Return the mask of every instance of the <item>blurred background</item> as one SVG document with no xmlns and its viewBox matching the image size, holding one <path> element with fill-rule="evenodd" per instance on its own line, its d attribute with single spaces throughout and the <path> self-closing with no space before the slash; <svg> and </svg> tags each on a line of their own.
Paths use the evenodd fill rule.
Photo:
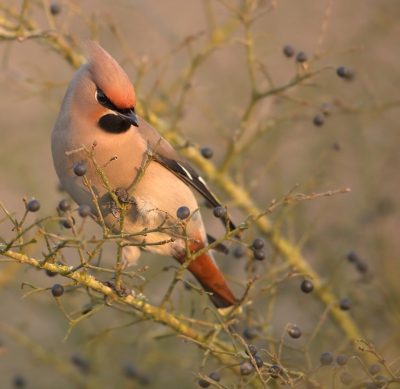
<svg viewBox="0 0 400 389">
<path fill-rule="evenodd" d="M 372 342 L 390 360 L 399 356 L 400 283 L 399 196 L 400 139 L 399 124 L 400 3 L 390 1 L 276 1 L 254 1 L 253 14 L 259 16 L 251 27 L 257 72 L 255 80 L 260 91 L 287 84 L 296 76 L 325 69 L 302 83 L 258 102 L 248 120 L 242 144 L 250 143 L 231 165 L 232 177 L 245 188 L 251 189 L 251 197 L 262 210 L 273 200 L 282 198 L 298 183 L 297 192 L 309 194 L 349 187 L 350 193 L 321 198 L 276 210 L 270 217 L 290 243 L 301 245 L 303 255 L 337 298 L 351 298 L 352 307 L 348 314 L 354 319 L 363 337 Z M 184 0 L 156 1 L 112 1 L 94 0 L 51 3 L 37 0 L 28 2 L 27 18 L 34 21 L 37 31 L 55 31 L 77 47 L 84 36 L 95 39 L 121 64 L 136 87 L 139 98 L 138 110 L 145 115 L 151 112 L 199 148 L 209 145 L 214 151 L 213 164 L 220 166 L 231 138 L 238 129 L 251 94 L 245 30 L 230 8 L 241 6 L 242 1 Z M 110 328 L 136 321 L 133 316 L 106 309 L 81 322 L 63 342 L 69 324 L 48 290 L 22 299 L 21 281 L 43 287 L 65 282 L 60 276 L 49 277 L 42 271 L 12 263 L 0 263 L 0 320 L 24 334 L 48 353 L 49 362 L 36 356 L 32 346 L 22 345 L 0 331 L 0 388 L 13 388 L 15 377 L 24 377 L 26 388 L 75 387 L 52 363 L 70 364 L 86 381 L 86 387 L 106 388 L 163 387 L 185 388 L 198 387 L 192 374 L 200 370 L 207 373 L 221 366 L 211 357 L 201 369 L 202 353 L 195 345 L 181 342 L 169 328 L 147 322 L 114 331 Z M 24 212 L 23 196 L 41 201 L 40 213 L 29 216 L 29 220 L 55 213 L 58 202 L 68 195 L 57 189 L 58 181 L 52 163 L 50 137 L 66 88 L 77 70 L 41 39 L 27 39 L 21 42 L 1 38 L 10 23 L 19 26 L 9 7 L 20 13 L 23 1 L 0 1 L 0 140 L 0 201 L 19 218 Z M 240 319 L 237 328 L 240 333 L 248 325 L 259 326 L 260 335 L 255 344 L 273 351 L 267 337 L 278 339 L 287 323 L 297 323 L 304 334 L 300 340 L 287 339 L 288 344 L 305 346 L 326 308 L 311 295 L 299 293 L 300 278 L 293 278 L 274 288 L 273 307 L 269 295 L 263 294 L 254 304 L 255 313 Z M 139 266 L 150 265 L 145 277 L 157 276 L 145 290 L 151 304 L 159 304 L 173 276 L 172 270 L 163 272 L 163 267 L 177 264 L 171 259 L 142 254 Z M 328 317 L 310 350 L 311 365 L 318 366 L 318 356 L 322 351 L 357 353 L 356 347 L 344 340 L 338 327 Z M 244 289 L 234 280 L 247 280 L 246 258 L 237 259 L 231 254 L 216 259 L 240 295 Z M 196 311 L 195 316 L 212 320 L 212 316 L 202 310 L 209 302 L 179 284 L 175 294 L 175 302 Z M 221 34 L 221 42 L 203 61 L 188 80 L 185 71 L 209 40 L 211 31 Z M 67 312 L 78 310 L 91 301 L 87 293 L 71 290 L 62 301 Z M 304 352 L 287 348 L 281 362 L 302 371 L 307 371 Z M 258 266 L 256 273 L 263 276 L 283 261 L 267 242 L 267 259 Z M 230 207 L 235 223 L 241 223 L 247 215 L 218 186 L 211 189 Z M 220 237 L 224 230 L 208 210 L 204 208 L 203 217 L 212 236 Z M 367 274 L 360 273 L 346 258 L 346 253 L 355 250 L 368 266 Z M 114 265 L 115 247 L 111 244 L 102 253 L 103 266 Z M 336 68 L 346 66 L 354 70 L 354 79 L 348 80 L 336 76 Z M 224 386 L 239 380 L 228 370 L 222 370 Z M 128 364 L 137 368 L 137 379 L 127 378 L 123 368 Z M 3 222 L 0 226 L 1 237 L 11 237 L 11 225 Z M 86 227 L 88 236 L 102 231 L 89 219 Z M 26 250 L 29 255 L 40 258 L 43 248 L 39 245 Z M 308 61 L 303 66 L 294 59 L 299 51 L 307 53 Z M 296 54 L 289 58 L 282 53 L 284 45 L 293 45 Z M 66 250 L 64 254 L 73 265 L 77 261 L 76 252 Z M 255 227 L 244 236 L 249 243 L 259 234 Z M 183 90 L 187 90 L 181 111 L 177 109 Z M 353 360 L 354 375 L 364 376 Z M 115 32 L 116 27 L 123 38 L 126 50 Z M 84 368 L 81 360 L 90 361 L 90 367 Z M 232 32 L 224 37 L 228 23 Z M 324 122 L 316 126 L 316 115 Z"/>
</svg>

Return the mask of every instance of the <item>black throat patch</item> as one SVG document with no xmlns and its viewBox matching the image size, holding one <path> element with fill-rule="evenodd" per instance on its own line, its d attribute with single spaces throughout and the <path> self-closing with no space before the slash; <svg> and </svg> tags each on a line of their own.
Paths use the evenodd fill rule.
<svg viewBox="0 0 400 389">
<path fill-rule="evenodd" d="M 124 133 L 130 129 L 131 125 L 130 123 L 116 115 L 112 114 L 106 114 L 99 119 L 98 124 L 101 129 L 108 133 L 118 134 L 123 133 Z"/>
</svg>

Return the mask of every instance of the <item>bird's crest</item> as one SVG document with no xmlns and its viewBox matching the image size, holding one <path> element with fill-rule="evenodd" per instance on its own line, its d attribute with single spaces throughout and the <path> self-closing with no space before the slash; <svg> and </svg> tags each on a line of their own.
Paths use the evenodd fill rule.
<svg viewBox="0 0 400 389">
<path fill-rule="evenodd" d="M 93 82 L 105 93 L 108 98 L 117 108 L 122 109 L 132 108 L 135 106 L 136 100 L 134 88 L 128 77 L 119 64 L 103 49 L 100 46 L 88 39 L 85 39 L 84 42 L 86 57 L 89 63 L 89 70 L 91 74 Z"/>
</svg>

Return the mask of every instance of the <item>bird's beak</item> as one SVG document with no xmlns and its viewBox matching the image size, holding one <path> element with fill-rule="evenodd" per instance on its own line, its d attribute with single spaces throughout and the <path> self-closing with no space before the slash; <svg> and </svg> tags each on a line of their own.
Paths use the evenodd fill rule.
<svg viewBox="0 0 400 389">
<path fill-rule="evenodd" d="M 136 127 L 139 127 L 138 119 L 134 111 L 133 110 L 129 110 L 129 112 L 125 112 L 123 113 L 116 111 L 116 114 L 122 119 L 126 121 L 132 125 Z"/>
</svg>

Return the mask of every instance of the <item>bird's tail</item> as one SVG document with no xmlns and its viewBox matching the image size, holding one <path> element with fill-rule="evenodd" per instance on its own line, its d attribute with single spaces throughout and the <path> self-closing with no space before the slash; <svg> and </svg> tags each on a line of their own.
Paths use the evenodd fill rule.
<svg viewBox="0 0 400 389">
<path fill-rule="evenodd" d="M 210 253 L 206 252 L 197 258 L 189 264 L 188 268 L 201 284 L 205 291 L 212 293 L 210 297 L 217 308 L 226 308 L 235 304 L 236 300 L 230 287 L 227 283 L 223 275 L 215 263 Z M 183 258 L 178 260 L 183 264 L 187 258 Z"/>
</svg>

